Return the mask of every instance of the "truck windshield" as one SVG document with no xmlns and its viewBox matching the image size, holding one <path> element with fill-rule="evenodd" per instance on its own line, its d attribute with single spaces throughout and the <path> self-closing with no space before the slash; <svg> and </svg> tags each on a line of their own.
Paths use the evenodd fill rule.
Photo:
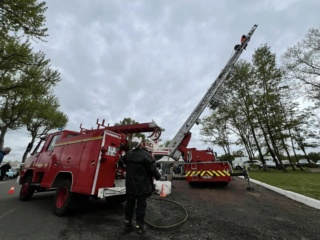
<svg viewBox="0 0 320 240">
<path fill-rule="evenodd" d="M 62 135 L 57 135 L 53 136 L 53 137 L 51 141 L 49 146 L 48 147 L 47 151 L 52 151 L 54 148 L 55 144 L 58 139 L 60 139 L 60 136 Z"/>
<path fill-rule="evenodd" d="M 34 150 L 33 154 L 35 154 L 39 153 L 42 149 L 44 145 L 45 141 L 46 140 L 39 140 L 39 142 L 37 144 L 36 148 Z"/>
</svg>

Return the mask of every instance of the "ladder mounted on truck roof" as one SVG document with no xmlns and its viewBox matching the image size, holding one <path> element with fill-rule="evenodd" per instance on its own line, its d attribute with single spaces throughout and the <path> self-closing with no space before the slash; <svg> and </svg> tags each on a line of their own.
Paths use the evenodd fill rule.
<svg viewBox="0 0 320 240">
<path fill-rule="evenodd" d="M 183 125 L 168 146 L 170 150 L 170 157 L 177 159 L 181 156 L 181 152 L 178 148 L 187 136 L 188 136 L 190 140 L 190 130 L 195 123 L 199 123 L 199 118 L 202 113 L 211 101 L 214 101 L 216 106 L 218 105 L 222 96 L 222 92 L 218 91 L 224 82 L 228 74 L 240 56 L 244 48 L 245 48 L 258 25 L 256 23 L 251 29 L 246 37 L 246 38 L 236 50 L 232 57 L 229 60 L 217 78 L 213 83 L 204 96 Z"/>
</svg>

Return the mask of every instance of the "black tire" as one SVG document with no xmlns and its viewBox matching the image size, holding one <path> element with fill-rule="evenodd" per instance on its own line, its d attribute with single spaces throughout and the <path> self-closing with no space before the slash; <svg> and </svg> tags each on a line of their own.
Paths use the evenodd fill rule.
<svg viewBox="0 0 320 240">
<path fill-rule="evenodd" d="M 126 195 L 117 195 L 115 196 L 105 197 L 105 202 L 106 200 L 107 205 L 112 205 L 112 206 L 124 203 L 126 200 Z"/>
<path fill-rule="evenodd" d="M 31 199 L 35 191 L 35 187 L 31 185 L 32 181 L 32 176 L 27 176 L 23 181 L 20 191 L 19 195 L 19 199 L 22 201 L 27 201 Z"/>
<path fill-rule="evenodd" d="M 66 179 L 68 180 L 63 180 L 60 184 L 54 196 L 53 211 L 54 214 L 58 216 L 63 216 L 67 215 L 69 208 L 71 204 L 72 197 L 71 188 L 71 180 Z"/>
</svg>

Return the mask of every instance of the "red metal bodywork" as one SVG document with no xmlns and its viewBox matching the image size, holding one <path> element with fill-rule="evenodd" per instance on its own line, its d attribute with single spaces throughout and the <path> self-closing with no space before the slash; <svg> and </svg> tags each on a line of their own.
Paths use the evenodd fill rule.
<svg viewBox="0 0 320 240">
<path fill-rule="evenodd" d="M 99 188 L 113 187 L 117 169 L 117 163 L 119 159 L 119 146 L 124 140 L 124 136 L 103 129 L 89 132 L 85 134 L 81 134 L 69 131 L 64 131 L 50 134 L 42 148 L 39 152 L 34 152 L 27 160 L 24 166 L 22 177 L 20 179 L 21 183 L 23 175 L 32 170 L 32 183 L 39 183 L 39 187 L 45 189 L 55 188 L 55 181 L 67 176 L 72 178 L 72 192 L 80 193 L 88 195 L 96 195 Z M 108 152 L 102 150 L 111 148 L 117 149 L 116 152 Z M 53 150 L 50 148 L 50 144 L 56 139 Z"/>
<path fill-rule="evenodd" d="M 118 166 L 117 162 L 119 161 L 122 152 L 128 150 L 126 135 L 139 132 L 157 132 L 162 130 L 154 123 L 147 123 L 117 126 L 104 126 L 104 122 L 98 125 L 97 129 L 88 130 L 81 128 L 80 132 L 65 130 L 48 135 L 46 139 L 43 139 L 33 151 L 25 163 L 18 183 L 23 184 L 24 180 L 27 176 L 32 176 L 32 184 L 42 190 L 48 190 L 56 188 L 65 179 L 69 179 L 72 181 L 71 192 L 89 195 L 97 195 L 100 188 L 110 188 L 115 186 L 115 179 L 124 177 L 124 169 Z"/>
<path fill-rule="evenodd" d="M 179 147 L 179 151 L 181 151 L 181 156 L 184 161 L 183 166 L 183 171 L 182 175 L 184 176 L 186 181 L 190 183 L 197 182 L 217 182 L 221 183 L 226 184 L 232 180 L 231 174 L 232 170 L 230 164 L 225 161 L 216 161 L 215 153 L 211 149 L 203 150 L 198 150 L 195 148 L 186 148 L 192 134 L 188 134 L 183 142 Z M 152 152 L 156 160 L 163 159 L 162 156 L 170 156 L 170 149 L 166 148 L 158 148 Z M 168 175 L 167 169 L 169 168 L 165 165 L 162 170 Z M 171 164 L 168 157 L 168 162 L 162 161 L 163 164 Z"/>
<path fill-rule="evenodd" d="M 189 132 L 184 136 L 183 140 L 178 148 L 184 161 L 184 174 L 186 181 L 190 183 L 195 182 L 220 182 L 226 184 L 232 180 L 231 174 L 232 170 L 228 162 L 220 162 L 216 161 L 215 155 L 212 149 L 204 150 L 198 150 L 195 148 L 186 148 L 189 142 L 192 134 Z"/>
<path fill-rule="evenodd" d="M 228 162 L 217 162 L 213 150 L 207 149 L 209 150 L 198 150 L 194 148 L 188 148 L 187 151 L 186 162 L 184 165 L 184 170 L 185 178 L 187 182 L 221 182 L 226 183 L 231 182 L 232 178 L 230 174 L 231 172 L 231 168 Z"/>
</svg>

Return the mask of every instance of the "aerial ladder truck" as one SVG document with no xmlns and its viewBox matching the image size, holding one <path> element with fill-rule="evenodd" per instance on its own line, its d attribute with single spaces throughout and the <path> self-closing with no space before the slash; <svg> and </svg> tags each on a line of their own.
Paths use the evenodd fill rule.
<svg viewBox="0 0 320 240">
<path fill-rule="evenodd" d="M 233 54 L 221 72 L 203 97 L 172 140 L 168 146 L 169 156 L 177 161 L 181 156 L 185 162 L 184 166 L 185 180 L 191 184 L 195 182 L 218 182 L 227 185 L 232 180 L 232 176 L 237 175 L 232 173 L 231 165 L 227 162 L 220 162 L 216 161 L 214 152 L 210 149 L 206 150 L 198 150 L 194 148 L 186 148 L 191 138 L 191 133 L 190 131 L 194 124 L 199 124 L 200 120 L 200 116 L 207 106 L 210 104 L 216 107 L 219 105 L 223 93 L 221 88 L 225 81 L 228 74 L 231 70 L 247 45 L 256 29 L 258 25 L 255 24 L 246 36 L 245 40 L 240 45 L 236 46 Z"/>
</svg>

